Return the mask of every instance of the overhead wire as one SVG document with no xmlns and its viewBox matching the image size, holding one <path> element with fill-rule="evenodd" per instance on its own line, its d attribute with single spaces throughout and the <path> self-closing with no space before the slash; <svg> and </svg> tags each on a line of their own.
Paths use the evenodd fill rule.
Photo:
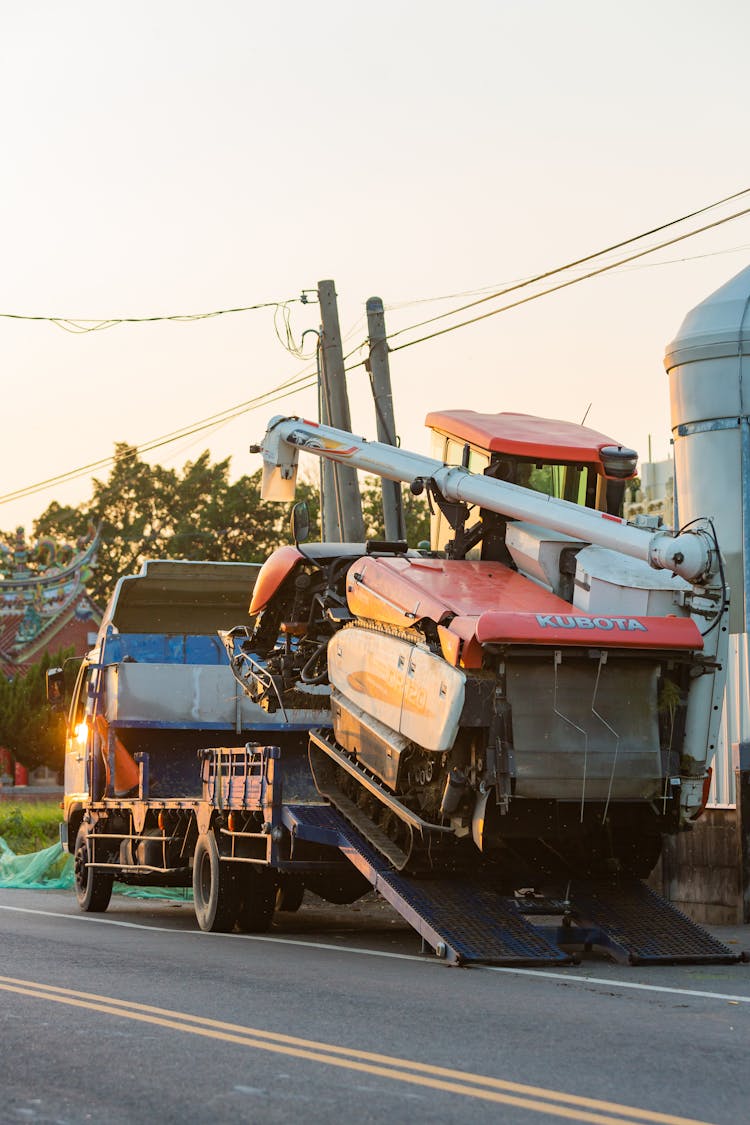
<svg viewBox="0 0 750 1125">
<path fill-rule="evenodd" d="M 264 405 L 268 405 L 299 392 L 316 386 L 318 378 L 317 364 L 313 369 L 295 373 L 267 391 L 248 400 L 225 409 L 198 421 L 132 447 L 121 457 L 134 458 L 169 444 L 201 433 L 206 434 L 214 432 L 226 424 L 247 413 Z M 86 476 L 95 471 L 108 468 L 118 460 L 118 455 L 110 455 L 28 486 L 0 495 L 0 504 L 8 503 L 34 495 L 56 485 L 68 483 Z M 343 338 L 348 340 L 361 324 L 361 316 Z M 359 344 L 344 357 L 349 357 L 364 345 Z"/>
<path fill-rule="evenodd" d="M 663 259 L 655 262 L 642 262 L 636 265 L 628 267 L 628 271 L 651 268 L 655 268 L 692 261 L 702 260 L 734 253 L 744 252 L 750 249 L 750 244 L 746 243 L 740 245 L 694 255 L 688 255 L 678 258 Z"/>
<path fill-rule="evenodd" d="M 210 432 L 246 413 L 263 405 L 269 405 L 299 391 L 316 385 L 317 379 L 313 373 L 294 380 L 295 385 L 280 385 L 232 409 L 195 424 L 129 448 L 124 454 L 111 455 L 28 486 L 0 495 L 0 505 L 28 497 L 56 485 L 68 483 L 114 464 L 117 460 L 135 458 L 164 446 L 202 432 Z"/>
<path fill-rule="evenodd" d="M 750 213 L 750 207 L 740 211 L 635 253 L 547 288 L 468 319 L 390 348 L 394 352 L 416 345 L 486 319 L 584 281 L 612 270 L 643 257 L 657 250 L 670 246 L 744 216 Z M 406 332 L 451 315 L 456 315 L 464 309 L 460 308 L 390 334 L 387 338 L 391 339 Z"/>
<path fill-rule="evenodd" d="M 670 221 L 559 266 L 513 283 L 492 293 L 485 295 L 465 304 L 423 320 L 389 334 L 389 340 L 405 333 L 468 310 L 479 305 L 578 267 L 671 228 L 750 193 L 750 188 L 746 188 Z M 662 246 L 656 246 L 643 253 L 649 253 Z M 701 231 L 695 231 L 683 237 L 688 237 Z M 672 245 L 667 242 L 661 245 Z"/>
<path fill-rule="evenodd" d="M 498 291 L 499 282 L 473 289 L 451 294 L 444 294 L 428 297 L 384 304 L 385 312 L 396 312 L 420 305 L 427 304 L 436 304 L 450 300 Z M 628 268 L 633 270 L 650 269 L 668 265 L 678 264 L 747 251 L 750 247 L 748 243 L 732 246 L 697 254 L 665 259 L 653 262 L 643 262 Z M 528 275 L 522 278 L 516 278 L 502 283 L 503 288 L 532 280 Z"/>
<path fill-rule="evenodd" d="M 293 331 L 291 325 L 291 310 L 289 302 L 284 302 L 276 307 L 273 320 L 275 333 L 279 342 L 288 353 L 300 360 L 308 360 L 314 357 L 315 351 L 305 353 L 302 343 L 295 343 Z"/>
<path fill-rule="evenodd" d="M 225 308 L 204 312 L 188 314 L 155 315 L 140 317 L 116 317 L 99 319 L 11 313 L 0 313 L 0 319 L 50 323 L 66 331 L 77 334 L 84 334 L 104 330 L 121 324 L 141 324 L 165 322 L 187 323 L 264 309 L 288 306 L 293 301 L 301 301 L 301 297 L 285 300 L 259 303 L 248 306 Z"/>
<path fill-rule="evenodd" d="M 396 352 L 467 326 L 620 267 L 654 252 L 719 226 L 750 213 L 750 207 L 740 211 L 582 274 L 484 313 L 390 348 Z M 263 394 L 177 430 L 134 447 L 126 456 L 137 456 L 202 432 L 213 431 L 243 414 L 315 385 L 316 375 L 309 371 L 294 375 Z M 747 188 L 669 222 L 566 264 L 544 272 L 468 303 L 389 334 L 387 340 L 466 310 L 599 258 L 712 210 L 721 205 L 750 193 Z M 113 319 L 96 323 L 102 327 L 120 323 L 137 323 L 194 320 L 270 307 L 276 309 L 274 319 L 277 336 L 286 350 L 299 357 L 303 356 L 302 347 L 295 344 L 290 322 L 289 301 L 265 303 L 199 314 Z M 113 464 L 119 455 L 113 455 L 0 496 L 0 504 L 33 495 L 54 485 L 66 483 Z M 367 366 L 367 358 L 346 367 L 346 361 L 368 344 L 365 339 L 343 356 L 346 372 Z M 64 318 L 59 318 L 0 313 L 0 317 L 29 320 L 40 320 L 60 324 Z M 359 324 L 359 320 L 345 338 L 349 339 Z M 278 326 L 278 316 L 282 319 L 283 333 Z M 69 324 L 87 322 L 65 321 Z"/>
</svg>

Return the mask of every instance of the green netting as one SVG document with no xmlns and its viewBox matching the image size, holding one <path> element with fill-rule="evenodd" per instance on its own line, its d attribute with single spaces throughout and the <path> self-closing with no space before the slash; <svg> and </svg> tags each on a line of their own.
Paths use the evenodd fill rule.
<svg viewBox="0 0 750 1125">
<path fill-rule="evenodd" d="M 148 899 L 154 898 L 181 901 L 193 902 L 193 893 L 191 888 L 136 887 L 128 886 L 115 882 L 113 893 L 132 897 Z"/>
<path fill-rule="evenodd" d="M 64 852 L 59 843 L 37 852 L 17 856 L 0 836 L 0 889 L 34 889 L 39 890 L 70 889 L 74 886 L 73 857 Z M 113 890 L 116 894 L 149 899 L 155 898 L 182 901 L 192 901 L 192 889 L 186 888 L 132 887 L 115 882 Z"/>
<path fill-rule="evenodd" d="M 59 843 L 37 852 L 17 856 L 0 836 L 0 889 L 67 889 L 73 887 L 73 858 L 65 854 Z"/>
</svg>

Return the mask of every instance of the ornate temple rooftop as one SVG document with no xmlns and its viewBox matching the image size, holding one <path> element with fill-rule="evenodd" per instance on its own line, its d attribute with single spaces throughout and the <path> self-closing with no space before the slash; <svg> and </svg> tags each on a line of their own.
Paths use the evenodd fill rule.
<svg viewBox="0 0 750 1125">
<path fill-rule="evenodd" d="M 24 672 L 40 660 L 45 651 L 54 652 L 61 648 L 73 647 L 77 655 L 83 655 L 91 645 L 103 613 L 86 592 L 86 585 L 96 564 L 100 533 L 93 527 L 73 545 L 43 537 L 32 543 L 27 542 L 23 527 L 18 527 L 12 545 L 0 542 L 0 672 L 9 678 Z"/>
</svg>

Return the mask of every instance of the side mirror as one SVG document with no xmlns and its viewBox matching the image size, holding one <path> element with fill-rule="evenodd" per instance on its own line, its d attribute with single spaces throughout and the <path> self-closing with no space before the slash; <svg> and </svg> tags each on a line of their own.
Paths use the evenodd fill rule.
<svg viewBox="0 0 750 1125">
<path fill-rule="evenodd" d="M 291 532 L 295 545 L 306 541 L 310 533 L 309 513 L 306 501 L 300 501 L 294 505 L 291 515 Z"/>
<path fill-rule="evenodd" d="M 46 695 L 48 704 L 55 710 L 59 710 L 63 709 L 65 704 L 64 691 L 64 670 L 58 667 L 48 669 L 46 673 Z"/>
</svg>

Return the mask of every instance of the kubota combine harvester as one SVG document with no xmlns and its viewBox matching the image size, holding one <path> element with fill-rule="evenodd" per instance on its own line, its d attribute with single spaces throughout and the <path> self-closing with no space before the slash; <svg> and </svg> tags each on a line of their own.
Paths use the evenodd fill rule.
<svg viewBox="0 0 750 1125">
<path fill-rule="evenodd" d="M 311 734 L 311 764 L 318 789 L 395 868 L 410 874 L 490 870 L 497 885 L 535 887 L 570 879 L 649 875 L 659 856 L 663 835 L 678 831 L 699 814 L 707 796 L 710 760 L 717 742 L 727 637 L 728 594 L 712 524 L 695 524 L 679 533 L 629 525 L 620 516 L 625 481 L 635 474 L 636 454 L 588 428 L 516 414 L 485 415 L 455 411 L 428 415 L 436 457 L 429 458 L 296 418 L 273 418 L 263 442 L 264 494 L 268 499 L 293 499 L 299 450 L 408 485 L 428 497 L 433 514 L 432 550 L 419 552 L 397 543 L 299 545 L 281 548 L 259 574 L 251 606 L 255 626 L 227 637 L 235 672 L 254 699 L 271 711 L 330 706 L 330 718 Z"/>
</svg>

